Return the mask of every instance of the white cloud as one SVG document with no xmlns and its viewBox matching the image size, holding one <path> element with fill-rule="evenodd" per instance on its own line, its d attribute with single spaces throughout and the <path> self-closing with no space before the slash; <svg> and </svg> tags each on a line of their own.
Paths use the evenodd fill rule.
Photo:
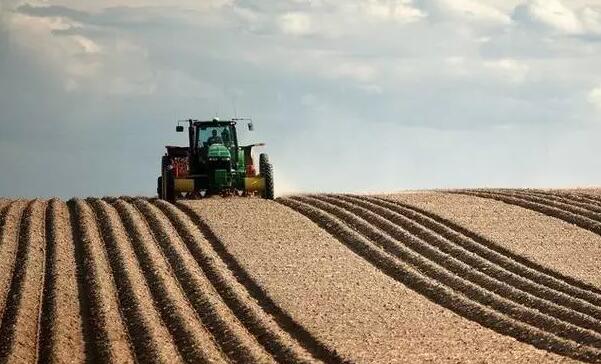
<svg viewBox="0 0 601 364">
<path fill-rule="evenodd" d="M 582 25 L 574 11 L 567 7 L 560 0 L 533 0 L 528 6 L 528 12 L 533 19 L 549 26 L 568 33 L 579 33 L 583 31 Z"/>
<path fill-rule="evenodd" d="M 84 52 L 87 53 L 99 53 L 101 50 L 101 48 L 97 43 L 90 39 L 80 35 L 73 35 L 71 38 L 79 44 Z"/>
<path fill-rule="evenodd" d="M 586 7 L 581 11 L 581 16 L 582 22 L 585 28 L 592 32 L 597 34 L 601 34 L 601 10 L 588 7 Z"/>
<path fill-rule="evenodd" d="M 12 42 L 17 46 L 28 50 L 44 61 L 50 72 L 62 79 L 64 90 L 72 93 L 86 91 L 103 92 L 119 95 L 148 95 L 156 90 L 155 76 L 149 65 L 147 51 L 144 46 L 139 45 L 130 37 L 92 37 L 80 32 L 86 25 L 69 17 L 56 14 L 45 16 L 30 15 L 17 12 L 7 12 L 3 24 L 8 27 Z"/>
<path fill-rule="evenodd" d="M 590 6 L 578 8 L 571 7 L 565 4 L 560 0 L 529 0 L 528 3 L 517 6 L 514 11 L 514 18 L 519 21 L 545 27 L 564 34 L 601 34 L 601 11 Z"/>
<path fill-rule="evenodd" d="M 105 10 L 103 9 L 126 6 L 132 8 L 157 7 L 164 7 L 171 6 L 183 9 L 202 11 L 208 11 L 234 5 L 234 0 L 179 0 L 175 2 L 171 0 L 112 0 L 92 1 L 70 0 L 38 0 L 39 3 L 46 4 L 59 4 L 70 8 L 84 11 L 97 12 Z M 37 3 L 30 0 L 29 3 Z"/>
<path fill-rule="evenodd" d="M 518 83 L 523 82 L 527 75 L 529 68 L 526 64 L 517 60 L 508 58 L 491 61 L 485 61 L 484 64 L 485 68 L 492 70 L 496 76 L 500 76 L 501 79 L 509 80 L 509 81 Z"/>
<path fill-rule="evenodd" d="M 412 6 L 412 2 L 407 0 L 386 1 L 378 0 L 371 0 L 360 3 L 360 11 L 376 19 L 386 21 L 395 21 L 408 23 L 413 22 L 425 17 L 427 15 L 422 11 Z"/>
<path fill-rule="evenodd" d="M 295 35 L 301 36 L 310 34 L 314 32 L 310 15 L 300 12 L 290 12 L 280 16 L 278 22 L 282 31 L 286 34 Z"/>
<path fill-rule="evenodd" d="M 333 64 L 327 68 L 326 77 L 329 73 L 333 78 L 348 78 L 364 82 L 372 80 L 376 73 L 376 69 L 372 66 L 368 64 L 356 62 L 348 62 Z"/>
<path fill-rule="evenodd" d="M 485 4 L 484 2 L 475 0 L 441 0 L 438 6 L 442 6 L 447 11 L 463 17 L 465 18 L 493 23 L 507 24 L 511 22 L 511 19 L 509 15 L 503 11 L 490 4 Z"/>
<path fill-rule="evenodd" d="M 598 87 L 594 88 L 588 93 L 588 95 L 587 100 L 600 111 L 601 111 L 601 86 Z"/>
</svg>

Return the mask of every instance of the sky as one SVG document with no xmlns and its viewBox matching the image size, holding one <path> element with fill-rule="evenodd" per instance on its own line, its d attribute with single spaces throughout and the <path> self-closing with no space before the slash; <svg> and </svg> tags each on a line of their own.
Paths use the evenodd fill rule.
<svg viewBox="0 0 601 364">
<path fill-rule="evenodd" d="M 276 193 L 309 192 L 368 192 L 439 188 L 486 187 L 560 187 L 601 185 L 601 0 L 362 0 L 179 0 L 84 1 L 76 0 L 22 1 L 0 0 L 0 196 L 15 197 L 154 195 L 164 145 L 186 145 L 186 136 L 175 133 L 176 120 L 251 117 L 256 131 L 242 135 L 246 142 L 262 142 L 274 165 Z"/>
</svg>

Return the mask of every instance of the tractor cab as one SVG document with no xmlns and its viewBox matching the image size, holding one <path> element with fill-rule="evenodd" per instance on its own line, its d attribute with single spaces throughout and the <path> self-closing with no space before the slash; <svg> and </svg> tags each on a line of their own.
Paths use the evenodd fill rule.
<svg viewBox="0 0 601 364">
<path fill-rule="evenodd" d="M 256 144 L 245 146 L 239 146 L 237 137 L 236 120 L 222 121 L 215 119 L 208 121 L 186 120 L 188 127 L 189 147 L 181 147 L 167 146 L 167 153 L 162 160 L 162 173 L 158 180 L 157 190 L 159 197 L 173 201 L 177 198 L 194 198 L 217 194 L 225 195 L 237 193 L 241 195 L 249 195 L 260 194 L 265 198 L 273 199 L 273 188 L 272 167 L 268 160 L 267 155 L 263 153 L 259 155 L 259 173 L 257 173 L 252 155 L 252 148 L 264 144 Z M 178 125 L 175 130 L 182 133 L 185 127 Z M 249 123 L 249 130 L 252 130 L 252 123 Z"/>
</svg>

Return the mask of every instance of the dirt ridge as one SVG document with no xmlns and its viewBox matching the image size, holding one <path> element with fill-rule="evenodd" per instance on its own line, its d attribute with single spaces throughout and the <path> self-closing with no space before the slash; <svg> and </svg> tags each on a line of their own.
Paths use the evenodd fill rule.
<svg viewBox="0 0 601 364">
<path fill-rule="evenodd" d="M 561 338 L 564 334 L 553 326 L 558 323 L 554 320 L 540 315 L 532 310 L 524 309 L 514 306 L 517 311 L 508 311 L 505 306 L 493 301 L 493 295 L 487 294 L 454 277 L 447 275 L 414 256 L 407 254 L 405 258 L 417 263 L 419 268 L 415 267 L 394 255 L 380 250 L 381 243 L 393 247 L 390 237 L 375 229 L 372 225 L 334 205 L 308 197 L 293 197 L 278 200 L 305 215 L 339 239 L 343 243 L 386 273 L 397 279 L 438 303 L 499 332 L 513 336 L 532 345 L 586 361 L 601 361 L 601 353 L 598 348 L 583 345 L 569 339 Z M 568 335 L 577 340 L 582 337 L 577 330 Z M 598 344 L 593 336 L 585 341 L 594 344 Z M 534 317 L 547 322 L 544 326 L 539 324 Z M 481 303 L 494 304 L 494 309 Z M 508 314 L 518 318 L 511 319 Z M 504 300 L 503 304 L 512 305 Z M 469 297 L 464 294 L 468 291 Z"/>
<path fill-rule="evenodd" d="M 15 266 L 0 330 L 0 361 L 13 361 L 17 360 L 34 361 L 37 355 L 38 345 L 39 312 L 41 303 L 44 272 L 45 246 L 44 230 L 45 216 L 45 202 L 33 199 L 26 207 L 21 219 L 17 253 L 15 260 Z"/>
<path fill-rule="evenodd" d="M 170 361 L 177 362 L 182 360 L 157 311 L 132 247 L 124 228 L 114 208 L 104 202 L 96 199 L 85 200 L 93 210 L 99 230 L 102 243 L 108 256 L 108 260 L 111 267 L 111 274 L 115 281 L 122 314 L 134 348 L 136 358 L 145 362 L 163 362 Z"/>
<path fill-rule="evenodd" d="M 525 194 L 498 191 L 494 190 L 459 190 L 457 191 L 448 191 L 448 193 L 454 193 L 486 198 L 492 199 L 525 208 L 542 213 L 549 216 L 554 217 L 588 230 L 601 236 L 601 222 L 595 220 L 589 216 L 583 208 L 574 208 L 565 203 L 556 202 L 551 200 Z"/>
<path fill-rule="evenodd" d="M 569 312 L 559 312 L 560 316 L 582 322 L 584 326 L 601 333 L 601 308 L 587 301 L 580 299 L 576 299 L 571 295 L 545 285 L 547 278 L 538 283 L 537 277 L 548 278 L 539 272 L 534 272 L 530 269 L 518 269 L 519 274 L 505 268 L 517 265 L 502 259 L 500 264 L 494 261 L 488 260 L 486 256 L 489 252 L 470 239 L 431 220 L 406 212 L 410 209 L 402 209 L 397 205 L 374 198 L 366 197 L 340 196 L 339 198 L 365 207 L 431 244 L 443 252 L 451 255 L 473 268 L 487 275 L 512 287 L 536 296 L 533 307 L 544 311 L 550 302 L 554 307 L 556 303 L 587 316 L 573 315 Z M 575 287 L 570 287 L 566 282 L 559 287 L 572 292 L 582 293 Z M 601 298 L 589 292 L 584 292 L 586 297 Z M 546 301 L 541 303 L 538 298 Z M 485 252 L 484 256 L 480 255 L 481 252 Z M 552 312 L 558 308 L 553 307 Z"/>
<path fill-rule="evenodd" d="M 579 317 L 548 302 L 538 300 L 531 295 L 521 294 L 510 286 L 501 284 L 454 258 L 439 251 L 417 237 L 404 231 L 367 209 L 354 207 L 343 202 L 339 203 L 345 208 L 337 208 L 327 196 L 317 197 L 297 197 L 302 201 L 315 200 L 326 203 L 318 206 L 351 224 L 367 237 L 375 241 L 389 253 L 417 267 L 431 277 L 461 292 L 469 298 L 494 309 L 512 318 L 547 331 L 559 336 L 601 349 L 600 335 L 596 332 L 590 332 L 588 327 L 580 327 L 576 321 L 598 329 L 598 323 L 585 321 L 586 317 Z M 401 240 L 403 244 L 396 243 Z"/>
<path fill-rule="evenodd" d="M 570 205 L 590 211 L 594 213 L 601 213 L 601 208 L 598 204 L 589 202 L 578 196 L 574 195 L 549 191 L 530 190 L 526 190 L 521 192 L 528 195 L 541 197 L 550 200 Z M 521 191 L 515 190 L 507 190 L 513 192 L 519 192 Z"/>
<path fill-rule="evenodd" d="M 207 224 L 202 221 L 193 211 L 183 204 L 178 205 L 180 211 L 161 201 L 155 201 L 156 205 L 162 209 L 174 222 L 174 226 L 182 228 L 181 235 L 190 237 L 189 246 L 195 258 L 204 267 L 208 268 L 207 273 L 218 283 L 214 286 L 221 291 L 221 295 L 229 304 L 231 309 L 239 314 L 242 321 L 246 323 L 248 330 L 254 334 L 257 339 L 278 361 L 289 362 L 309 362 L 319 360 L 330 363 L 338 363 L 343 361 L 337 354 L 319 342 L 275 304 L 264 290 L 258 286 L 236 260 L 227 250 Z M 211 259 L 218 259 L 224 263 L 227 268 L 222 270 L 216 269 L 211 263 Z M 244 291 L 250 297 L 245 300 L 238 295 Z M 195 235 L 193 230 L 184 231 L 183 228 L 191 229 L 195 224 L 197 231 Z M 231 277 L 219 273 L 227 271 L 231 271 Z M 205 246 L 204 250 L 197 248 L 201 244 Z M 205 239 L 198 239 L 199 233 Z M 238 293 L 233 288 L 238 286 Z"/>
<path fill-rule="evenodd" d="M 206 293 L 214 292 L 214 287 L 195 260 L 175 229 L 161 212 L 157 208 L 142 200 L 136 200 L 133 204 L 149 223 L 149 227 L 165 254 L 170 260 L 179 281 L 204 325 L 210 331 L 219 347 L 223 348 L 225 355 L 236 361 L 256 362 L 261 360 L 266 360 L 265 356 L 239 324 L 238 321 L 225 304 L 214 296 Z"/>
<path fill-rule="evenodd" d="M 7 263 L 0 265 L 0 320 L 2 320 L 5 310 L 14 269 L 17 251 L 20 238 L 19 237 L 25 206 L 25 202 L 21 201 L 15 201 L 10 203 L 2 209 L 0 217 L 1 226 L 0 235 L 0 243 L 2 247 L 0 250 L 0 261 Z"/>
<path fill-rule="evenodd" d="M 83 329 L 83 321 L 80 314 L 81 309 L 78 297 L 78 288 L 75 251 L 68 210 L 65 203 L 57 199 L 53 199 L 48 202 L 46 217 L 46 228 L 47 250 L 46 260 L 47 268 L 43 295 L 44 299 L 43 306 L 40 312 L 42 318 L 39 342 L 38 361 L 42 363 L 59 360 L 68 355 L 75 362 L 82 362 L 85 358 L 85 347 Z"/>
<path fill-rule="evenodd" d="M 202 324 L 173 272 L 172 268 L 158 245 L 140 213 L 124 200 L 115 200 L 112 204 L 115 208 L 127 230 L 135 251 L 161 315 L 177 346 L 183 358 L 190 362 L 223 360 L 223 354 L 214 342 L 212 336 Z"/>
<path fill-rule="evenodd" d="M 86 339 L 89 343 L 86 347 L 87 351 L 94 360 L 109 362 L 135 363 L 135 356 L 131 339 L 128 335 L 121 310 L 119 306 L 119 300 L 107 255 L 103 248 L 94 213 L 89 205 L 81 199 L 73 199 L 68 203 L 74 224 L 74 237 L 78 252 L 79 275 L 81 281 L 80 286 L 83 291 L 80 295 L 81 304 L 85 309 L 84 314 L 87 328 L 85 329 Z"/>
<path fill-rule="evenodd" d="M 592 299 L 592 303 L 596 302 L 601 303 L 596 297 L 601 297 L 601 289 L 588 283 L 560 273 L 515 253 L 486 238 L 479 234 L 449 220 L 421 208 L 384 197 L 373 196 L 361 196 L 372 201 L 380 201 L 394 211 L 405 214 L 421 224 L 448 236 L 457 237 L 465 242 L 466 247 L 493 262 L 519 275 L 530 276 L 538 282 L 546 285 L 551 288 L 579 298 L 586 301 Z"/>
</svg>

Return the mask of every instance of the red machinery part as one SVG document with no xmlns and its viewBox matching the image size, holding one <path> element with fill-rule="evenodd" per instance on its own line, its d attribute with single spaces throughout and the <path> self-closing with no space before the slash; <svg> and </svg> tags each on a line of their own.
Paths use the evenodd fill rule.
<svg viewBox="0 0 601 364">
<path fill-rule="evenodd" d="M 252 177 L 256 176 L 256 169 L 254 165 L 254 164 L 250 163 L 252 164 L 247 164 L 246 169 L 246 176 L 248 177 Z"/>
<path fill-rule="evenodd" d="M 189 174 L 188 165 L 188 159 L 186 158 L 174 158 L 172 162 L 175 177 L 178 178 L 185 177 Z"/>
</svg>

